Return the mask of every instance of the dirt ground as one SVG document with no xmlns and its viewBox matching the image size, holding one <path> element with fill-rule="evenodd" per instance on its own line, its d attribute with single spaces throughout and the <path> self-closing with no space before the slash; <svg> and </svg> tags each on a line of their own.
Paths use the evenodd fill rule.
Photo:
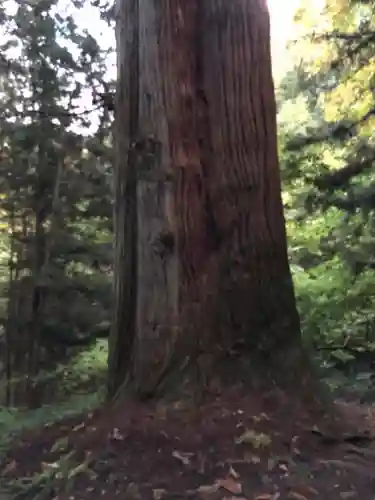
<svg viewBox="0 0 375 500">
<path fill-rule="evenodd" d="M 65 420 L 37 431 L 26 432 L 15 441 L 0 466 L 1 485 L 8 486 L 18 479 L 18 490 L 11 492 L 2 498 L 81 500 L 114 499 L 166 500 L 189 499 L 193 500 L 240 499 L 264 500 L 349 499 L 374 500 L 375 489 L 375 409 L 350 402 L 337 401 L 335 407 L 340 417 L 333 419 L 331 412 L 323 413 L 307 409 L 285 393 L 263 394 L 235 388 L 209 401 L 198 410 L 181 404 L 169 407 L 125 403 L 115 409 L 104 408 L 91 414 Z"/>
</svg>

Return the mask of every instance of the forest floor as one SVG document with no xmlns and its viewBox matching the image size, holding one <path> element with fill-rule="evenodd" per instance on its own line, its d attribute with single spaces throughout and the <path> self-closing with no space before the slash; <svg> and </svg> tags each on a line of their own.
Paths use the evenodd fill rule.
<svg viewBox="0 0 375 500">
<path fill-rule="evenodd" d="M 352 499 L 373 500 L 375 493 L 375 406 L 340 400 L 334 404 L 341 417 L 333 421 L 325 415 L 312 412 L 283 393 L 274 394 L 250 393 L 235 388 L 195 410 L 177 405 L 172 411 L 169 407 L 128 404 L 118 408 L 97 410 L 89 414 L 66 419 L 38 430 L 26 431 L 17 438 L 2 458 L 0 469 L 3 491 L 0 500 L 20 498 L 26 499 L 97 500 L 115 499 L 166 500 L 189 499 L 193 500 L 240 499 L 265 500 Z"/>
</svg>

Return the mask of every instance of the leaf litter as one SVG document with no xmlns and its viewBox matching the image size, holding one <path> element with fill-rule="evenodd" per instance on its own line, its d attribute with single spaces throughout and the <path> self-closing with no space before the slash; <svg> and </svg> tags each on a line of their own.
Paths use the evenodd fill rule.
<svg viewBox="0 0 375 500">
<path fill-rule="evenodd" d="M 35 499 L 38 488 L 60 500 L 134 499 L 149 500 L 195 499 L 200 500 L 246 499 L 257 500 L 326 500 L 360 498 L 364 500 L 373 500 L 375 477 L 375 447 L 372 441 L 372 424 L 374 412 L 364 407 L 359 413 L 357 403 L 351 412 L 349 405 L 345 405 L 345 426 L 340 427 L 339 422 L 324 415 L 317 421 L 316 412 L 294 402 L 288 413 L 279 410 L 287 404 L 288 395 L 279 396 L 233 391 L 211 400 L 196 410 L 189 409 L 189 418 L 178 408 L 170 412 L 158 412 L 152 405 L 128 404 L 114 409 L 103 408 L 90 415 L 67 419 L 39 431 L 25 432 L 13 443 L 0 464 L 1 482 L 9 487 L 21 478 L 45 478 L 28 482 L 34 486 L 21 495 L 24 500 Z M 367 440 L 364 446 L 348 443 L 346 424 L 350 421 L 351 428 L 366 431 Z M 331 433 L 336 439 L 325 439 Z"/>
</svg>

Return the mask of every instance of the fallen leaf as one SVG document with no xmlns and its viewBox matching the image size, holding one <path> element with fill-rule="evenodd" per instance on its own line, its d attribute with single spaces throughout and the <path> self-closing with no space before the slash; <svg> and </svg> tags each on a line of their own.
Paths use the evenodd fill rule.
<svg viewBox="0 0 375 500">
<path fill-rule="evenodd" d="M 190 457 L 193 455 L 190 453 L 182 453 L 178 451 L 173 451 L 172 454 L 172 456 L 180 461 L 186 466 L 190 464 Z"/>
<path fill-rule="evenodd" d="M 49 463 L 45 462 L 41 462 L 41 466 L 43 471 L 48 471 L 55 470 L 59 468 L 59 463 L 57 462 Z"/>
<path fill-rule="evenodd" d="M 229 475 L 235 479 L 239 479 L 240 476 L 238 472 L 236 471 L 235 470 L 232 466 L 230 466 L 229 473 Z"/>
<path fill-rule="evenodd" d="M 62 451 L 64 450 L 68 447 L 69 443 L 69 439 L 68 437 L 64 437 L 64 438 L 57 440 L 53 445 L 50 450 L 50 452 L 55 453 L 53 452 Z"/>
<path fill-rule="evenodd" d="M 85 422 L 83 422 L 79 424 L 74 427 L 73 427 L 72 431 L 75 432 L 85 427 Z"/>
<path fill-rule="evenodd" d="M 247 462 L 254 463 L 252 464 L 257 464 L 261 462 L 261 458 L 251 453 L 247 452 L 245 452 L 244 456 L 244 460 Z"/>
<path fill-rule="evenodd" d="M 271 438 L 267 435 L 263 433 L 257 433 L 252 429 L 244 432 L 240 437 L 236 439 L 236 444 L 250 444 L 256 448 L 266 447 L 271 444 Z"/>
<path fill-rule="evenodd" d="M 120 432 L 118 428 L 114 428 L 113 431 L 112 435 L 111 437 L 116 440 L 124 440 L 124 437 Z"/>
<path fill-rule="evenodd" d="M 305 493 L 308 494 L 318 495 L 319 493 L 316 489 L 312 487 L 305 484 L 301 484 L 297 485 L 294 485 L 293 488 L 292 493 L 295 494 L 299 494 L 303 496 Z"/>
<path fill-rule="evenodd" d="M 168 490 L 162 489 L 153 489 L 153 496 L 154 500 L 160 500 L 166 495 L 167 491 Z"/>
<path fill-rule="evenodd" d="M 291 491 L 290 493 L 289 491 L 288 498 L 291 500 L 308 500 L 307 497 L 297 492 L 293 491 Z"/>
<path fill-rule="evenodd" d="M 125 498 L 128 500 L 139 500 L 142 498 L 141 497 L 138 485 L 137 485 L 134 483 L 130 483 L 127 487 L 125 491 Z"/>
<path fill-rule="evenodd" d="M 217 484 L 213 484 L 211 485 L 203 485 L 199 487 L 196 491 L 200 494 L 205 495 L 211 495 L 215 493 L 219 490 L 219 485 Z"/>
<path fill-rule="evenodd" d="M 254 500 L 276 500 L 280 497 L 280 493 L 278 492 L 270 494 L 269 493 L 265 494 L 262 494 L 254 498 Z"/>
<path fill-rule="evenodd" d="M 234 494 L 238 494 L 242 492 L 242 484 L 236 481 L 233 478 L 229 477 L 225 479 L 220 479 L 216 481 L 216 484 L 220 487 L 221 487 Z"/>
<path fill-rule="evenodd" d="M 226 496 L 225 498 L 224 496 L 222 500 L 249 500 L 245 497 L 234 496 L 228 497 Z"/>
<path fill-rule="evenodd" d="M 357 493 L 353 491 L 350 491 L 346 492 L 340 492 L 340 497 L 344 499 L 345 500 L 349 498 L 353 498 L 357 496 Z"/>
<path fill-rule="evenodd" d="M 172 406 L 174 410 L 184 410 L 189 409 L 189 406 L 188 406 L 186 401 L 182 400 L 181 400 L 173 403 Z"/>
</svg>

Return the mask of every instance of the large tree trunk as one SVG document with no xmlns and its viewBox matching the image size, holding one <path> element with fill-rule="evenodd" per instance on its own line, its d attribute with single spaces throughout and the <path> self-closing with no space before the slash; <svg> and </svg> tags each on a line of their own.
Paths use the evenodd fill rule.
<svg viewBox="0 0 375 500">
<path fill-rule="evenodd" d="M 291 374 L 301 360 L 300 329 L 288 259 L 277 150 L 275 98 L 271 71 L 268 11 L 264 0 L 118 0 L 117 22 L 119 79 L 117 99 L 116 134 L 117 151 L 116 174 L 116 248 L 115 309 L 109 359 L 109 395 L 113 396 L 124 383 L 140 395 L 152 395 L 165 382 L 176 381 L 173 373 L 186 373 L 190 382 L 193 365 L 204 377 L 220 373 L 220 360 L 237 357 L 236 372 L 240 375 L 240 360 L 251 357 L 273 374 L 281 358 Z"/>
</svg>

